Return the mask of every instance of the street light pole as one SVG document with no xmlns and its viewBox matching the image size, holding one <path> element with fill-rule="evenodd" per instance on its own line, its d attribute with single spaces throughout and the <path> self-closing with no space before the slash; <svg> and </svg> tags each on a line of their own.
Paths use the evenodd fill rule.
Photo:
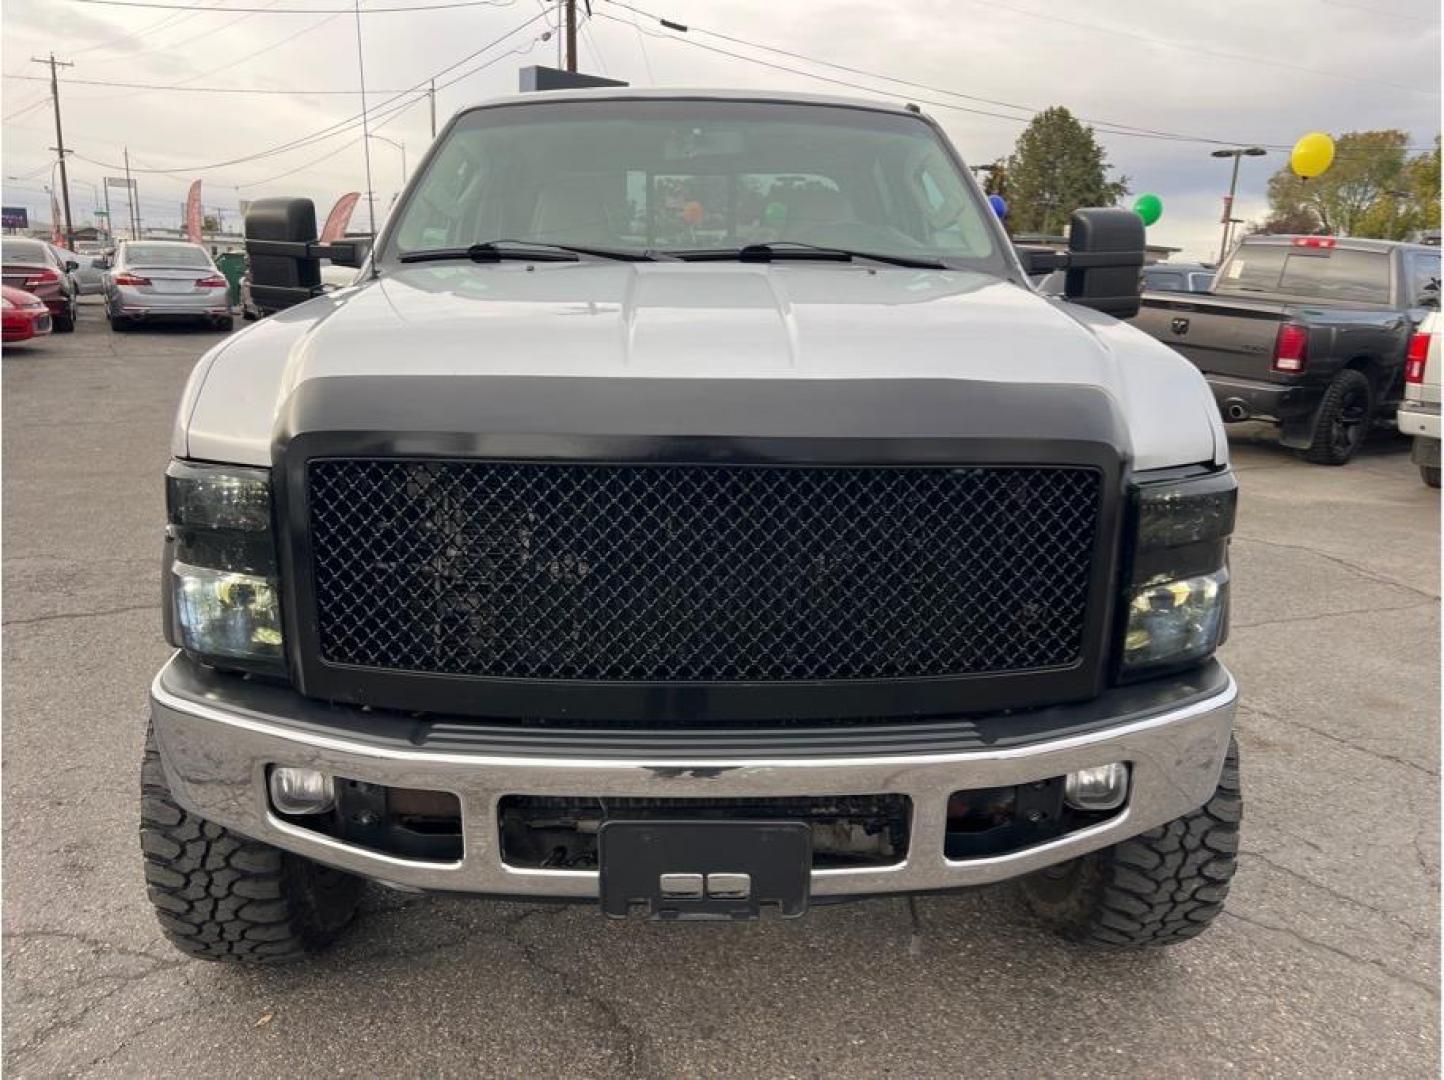
<svg viewBox="0 0 1444 1080">
<path fill-rule="evenodd" d="M 404 142 L 398 141 L 382 135 L 371 133 L 367 137 L 388 143 L 399 150 L 401 155 L 402 186 L 404 187 L 408 174 L 407 169 L 406 147 Z"/>
<path fill-rule="evenodd" d="M 1224 200 L 1224 208 L 1222 216 L 1222 236 L 1218 262 L 1221 264 L 1227 255 L 1231 229 L 1232 212 L 1239 172 L 1239 163 L 1242 156 L 1263 156 L 1267 151 L 1259 147 L 1224 149 L 1211 151 L 1211 156 L 1218 158 L 1232 158 L 1233 162 L 1229 190 Z"/>
</svg>

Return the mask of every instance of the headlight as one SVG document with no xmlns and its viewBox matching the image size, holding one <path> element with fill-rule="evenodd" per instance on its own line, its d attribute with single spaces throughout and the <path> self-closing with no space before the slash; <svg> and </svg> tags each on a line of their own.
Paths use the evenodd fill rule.
<svg viewBox="0 0 1444 1080">
<path fill-rule="evenodd" d="M 1210 656 L 1223 641 L 1227 629 L 1228 589 L 1227 549 L 1235 518 L 1237 485 L 1232 473 L 1226 470 L 1197 477 L 1171 477 L 1141 482 L 1136 493 L 1136 529 L 1122 651 L 1121 675 L 1125 681 L 1196 663 Z"/>
<path fill-rule="evenodd" d="M 207 656 L 280 661 L 282 637 L 279 603 L 273 580 L 254 575 L 231 573 L 175 562 L 172 569 L 177 621 L 182 647 Z"/>
<path fill-rule="evenodd" d="M 176 461 L 167 469 L 167 635 L 172 644 L 198 655 L 248 669 L 272 671 L 283 670 L 283 639 L 268 469 L 201 465 Z"/>
<path fill-rule="evenodd" d="M 1126 670 L 1194 662 L 1205 658 L 1215 651 L 1220 640 L 1228 579 L 1227 569 L 1221 569 L 1212 574 L 1172 581 L 1135 590 L 1130 604 L 1123 648 L 1123 663 Z"/>
</svg>

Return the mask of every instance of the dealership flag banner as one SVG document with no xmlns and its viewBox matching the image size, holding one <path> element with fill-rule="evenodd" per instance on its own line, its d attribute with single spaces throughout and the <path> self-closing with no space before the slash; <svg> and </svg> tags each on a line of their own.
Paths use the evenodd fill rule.
<svg viewBox="0 0 1444 1080">
<path fill-rule="evenodd" d="M 52 227 L 52 235 L 51 242 L 57 247 L 65 247 L 66 239 L 64 235 L 60 209 L 54 191 L 50 192 Z"/>
<path fill-rule="evenodd" d="M 340 197 L 328 216 L 319 238 L 320 244 L 330 244 L 342 238 L 349 223 L 353 211 L 359 200 L 359 192 L 349 192 Z"/>
<path fill-rule="evenodd" d="M 203 239 L 202 228 L 201 180 L 196 179 L 190 187 L 186 204 L 186 231 L 187 237 L 192 243 L 201 244 Z"/>
</svg>

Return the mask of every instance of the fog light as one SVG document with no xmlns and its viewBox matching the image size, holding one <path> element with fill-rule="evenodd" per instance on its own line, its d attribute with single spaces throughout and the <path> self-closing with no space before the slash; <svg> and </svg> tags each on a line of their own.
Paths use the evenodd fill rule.
<svg viewBox="0 0 1444 1080">
<path fill-rule="evenodd" d="M 317 814 L 329 810 L 334 804 L 334 790 L 332 778 L 318 770 L 307 768 L 275 767 L 270 772 L 269 787 L 272 804 L 278 813 L 294 815 Z"/>
<path fill-rule="evenodd" d="M 1106 765 L 1084 769 L 1067 774 L 1064 787 L 1064 799 L 1068 805 L 1076 809 L 1088 811 L 1112 810 L 1122 805 L 1126 798 L 1128 790 L 1129 775 L 1126 763 L 1117 762 Z"/>
</svg>

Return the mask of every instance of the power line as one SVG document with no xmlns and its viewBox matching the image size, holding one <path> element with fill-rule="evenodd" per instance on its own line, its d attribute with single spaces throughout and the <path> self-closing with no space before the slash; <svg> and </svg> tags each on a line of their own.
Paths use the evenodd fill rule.
<svg viewBox="0 0 1444 1080">
<path fill-rule="evenodd" d="M 105 49 L 129 39 L 154 32 L 164 27 L 168 23 L 174 26 L 199 13 L 193 10 L 188 13 L 164 15 L 153 23 L 149 23 L 141 27 L 100 43 L 88 46 L 75 51 L 72 55 L 77 56 L 100 49 Z"/>
<path fill-rule="evenodd" d="M 405 90 L 397 92 L 385 101 L 316 131 L 262 151 L 221 162 L 165 169 L 142 169 L 137 171 L 154 174 L 186 174 L 224 168 L 270 157 L 324 140 L 360 124 L 363 117 L 406 108 L 427 96 L 430 81 L 459 67 L 542 19 L 544 13 L 537 13 L 464 57 L 429 75 Z M 400 98 L 419 91 L 419 96 L 393 109 L 388 109 Z M 110 168 L 119 168 L 113 164 L 85 158 L 88 162 Z M 475 72 L 468 72 L 441 85 L 448 86 Z"/>
<path fill-rule="evenodd" d="M 234 13 L 300 15 L 333 14 L 353 14 L 352 8 L 288 8 L 232 6 L 198 7 L 193 5 L 160 3 L 155 0 L 70 0 L 70 2 L 114 7 L 143 8 L 171 11 L 193 11 L 199 13 Z M 440 0 L 411 6 L 376 7 L 363 9 L 363 15 L 419 12 L 476 7 L 507 7 L 515 4 L 517 0 Z"/>
<path fill-rule="evenodd" d="M 612 4 L 633 13 L 656 19 L 662 25 L 670 29 L 681 27 L 683 32 L 696 32 L 727 41 L 854 74 L 989 105 L 1018 110 L 1035 116 L 1040 110 L 1036 107 L 970 94 L 857 68 L 693 25 L 685 25 L 671 21 L 621 0 L 611 0 Z M 1204 142 L 1216 142 L 1222 145 L 1235 145 L 1228 140 L 1215 140 L 1199 136 L 1190 136 L 1106 120 L 1083 118 L 1085 122 L 1099 126 L 1126 129 L 1160 136 Z"/>
<path fill-rule="evenodd" d="M 298 32 L 288 33 L 283 37 L 276 39 L 238 59 L 232 60 L 174 84 L 170 89 L 183 89 L 189 84 L 223 70 L 232 70 L 263 54 L 277 50 L 307 35 L 339 18 L 337 13 L 322 18 L 315 23 Z M 387 91 L 375 91 L 382 94 Z"/>
<path fill-rule="evenodd" d="M 356 96 L 360 94 L 360 90 L 344 89 L 300 89 L 258 88 L 212 86 L 193 86 L 177 84 L 154 84 L 112 80 L 97 80 L 78 78 L 69 78 L 62 80 L 66 85 L 93 86 L 150 91 L 171 91 L 209 93 L 311 96 Z M 47 77 L 5 73 L 4 78 L 20 80 L 49 82 Z M 407 90 L 375 90 L 374 93 L 403 93 Z M 84 100 L 95 100 L 91 96 Z"/>
<path fill-rule="evenodd" d="M 1028 115 L 1017 116 L 964 106 L 952 102 L 915 98 L 916 103 L 1015 122 L 1026 122 L 1040 111 L 1029 106 L 981 97 L 843 65 L 816 57 L 674 21 L 621 0 L 608 0 L 612 5 L 655 20 L 673 33 L 658 33 L 604 12 L 597 12 L 597 16 L 633 28 L 647 36 L 690 46 L 791 74 L 874 94 L 885 93 L 877 88 L 731 51 L 684 36 L 695 32 L 810 63 L 901 85 L 1016 110 Z M 1292 145 L 1251 140 L 1221 139 L 1135 126 L 1109 121 L 1081 118 L 1105 133 L 1119 136 L 1224 146 L 1253 145 L 1284 151 L 1292 149 Z M 1424 151 L 1432 148 L 1408 147 L 1408 151 Z"/>
<path fill-rule="evenodd" d="M 27 105 L 18 108 L 0 118 L 5 122 L 9 122 L 41 106 L 49 103 L 50 98 L 48 93 Z"/>
</svg>

